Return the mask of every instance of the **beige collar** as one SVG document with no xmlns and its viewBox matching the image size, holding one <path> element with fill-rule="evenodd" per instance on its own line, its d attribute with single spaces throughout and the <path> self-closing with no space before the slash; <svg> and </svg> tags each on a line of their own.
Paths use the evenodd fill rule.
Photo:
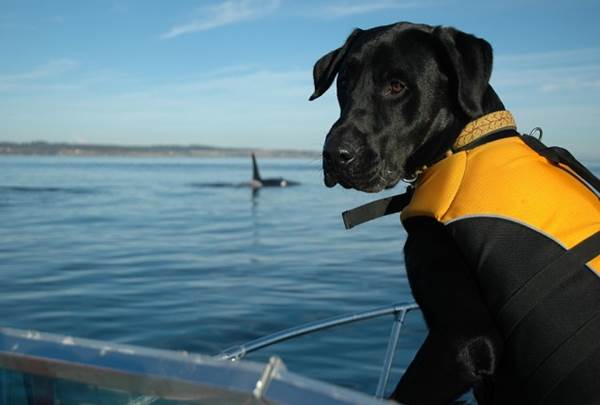
<svg viewBox="0 0 600 405">
<path fill-rule="evenodd" d="M 516 124 L 511 112 L 502 110 L 487 114 L 467 124 L 461 132 L 453 145 L 452 149 L 456 150 L 484 136 L 504 130 L 511 129 L 516 130 Z"/>
</svg>

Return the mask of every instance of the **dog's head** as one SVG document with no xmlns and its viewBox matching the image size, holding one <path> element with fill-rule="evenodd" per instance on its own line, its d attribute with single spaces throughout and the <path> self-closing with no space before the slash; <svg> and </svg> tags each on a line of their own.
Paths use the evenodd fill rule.
<svg viewBox="0 0 600 405">
<path fill-rule="evenodd" d="M 395 186 L 401 178 L 410 176 L 421 166 L 437 159 L 449 148 L 464 125 L 484 113 L 484 95 L 493 91 L 489 85 L 492 63 L 492 48 L 486 41 L 451 28 L 401 23 L 365 30 L 355 29 L 343 46 L 328 53 L 318 60 L 314 67 L 315 90 L 310 99 L 318 98 L 329 88 L 337 75 L 337 95 L 341 113 L 326 137 L 323 153 L 324 182 L 329 188 L 338 183 L 345 187 L 370 192 L 375 192 Z"/>
</svg>

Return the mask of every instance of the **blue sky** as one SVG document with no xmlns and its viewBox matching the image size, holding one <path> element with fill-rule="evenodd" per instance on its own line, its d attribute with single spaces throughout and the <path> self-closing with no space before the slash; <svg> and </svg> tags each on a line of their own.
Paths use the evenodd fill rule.
<svg viewBox="0 0 600 405">
<path fill-rule="evenodd" d="M 206 0 L 152 1 L 148 0 L 64 1 L 0 0 L 0 140 L 132 144 L 204 144 L 226 146 L 320 149 L 325 134 L 339 114 L 333 91 L 313 102 L 306 101 L 312 90 L 312 66 L 320 56 L 341 44 L 354 27 L 365 28 L 400 21 L 450 25 L 487 39 L 496 50 L 492 83 L 508 108 L 515 114 L 521 132 L 541 125 L 547 142 L 568 147 L 582 158 L 600 158 L 600 1 L 537 1 L 381 0 L 363 1 L 347 0 L 303 1 L 281 0 Z"/>
</svg>

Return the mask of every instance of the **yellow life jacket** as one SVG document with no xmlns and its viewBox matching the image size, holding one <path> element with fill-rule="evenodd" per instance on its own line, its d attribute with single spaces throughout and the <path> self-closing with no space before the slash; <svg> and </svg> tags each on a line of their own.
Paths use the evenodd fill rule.
<svg viewBox="0 0 600 405">
<path fill-rule="evenodd" d="M 445 226 L 472 271 L 489 310 L 505 340 L 504 359 L 499 375 L 511 375 L 505 380 L 519 381 L 521 392 L 549 392 L 563 379 L 570 375 L 580 363 L 600 354 L 600 201 L 598 195 L 566 165 L 552 163 L 524 141 L 524 137 L 511 136 L 489 142 L 452 154 L 422 172 L 417 180 L 411 200 L 401 213 L 401 221 L 410 232 L 411 223 L 423 217 L 433 218 Z M 481 121 L 486 127 L 488 119 L 484 116 Z M 476 120 L 471 126 L 479 127 Z"/>
<path fill-rule="evenodd" d="M 347 229 L 377 217 L 402 210 L 401 219 L 408 232 L 424 220 L 435 220 L 442 224 L 453 240 L 477 282 L 483 299 L 504 340 L 504 360 L 495 382 L 502 387 L 502 381 L 518 382 L 519 387 L 499 392 L 548 392 L 582 363 L 600 359 L 600 199 L 593 189 L 599 189 L 599 180 L 561 148 L 548 148 L 531 137 L 518 135 L 510 112 L 498 111 L 471 122 L 458 137 L 453 153 L 420 173 L 411 192 L 373 202 L 343 213 Z M 590 185 L 580 178 L 582 172 Z"/>
</svg>

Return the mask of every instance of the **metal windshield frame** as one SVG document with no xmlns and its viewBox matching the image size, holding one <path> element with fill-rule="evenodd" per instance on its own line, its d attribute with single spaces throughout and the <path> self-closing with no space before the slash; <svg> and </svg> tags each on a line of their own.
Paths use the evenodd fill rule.
<svg viewBox="0 0 600 405">
<path fill-rule="evenodd" d="M 375 394 L 375 398 L 383 398 L 388 383 L 392 365 L 401 330 L 407 313 L 420 308 L 416 303 L 397 303 L 390 306 L 382 307 L 353 314 L 337 316 L 323 320 L 308 323 L 259 338 L 240 345 L 233 346 L 224 350 L 215 357 L 226 360 L 236 361 L 241 359 L 247 354 L 278 343 L 312 333 L 347 324 L 363 321 L 392 314 L 394 318 Z"/>
</svg>

